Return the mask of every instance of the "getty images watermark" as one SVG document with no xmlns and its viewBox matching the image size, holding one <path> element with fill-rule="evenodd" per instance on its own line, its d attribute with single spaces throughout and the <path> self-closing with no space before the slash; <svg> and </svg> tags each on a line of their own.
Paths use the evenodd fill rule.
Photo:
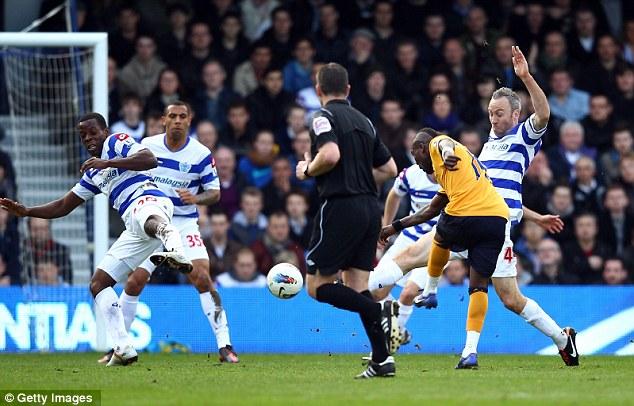
<svg viewBox="0 0 634 406">
<path fill-rule="evenodd" d="M 101 391 L 97 390 L 0 390 L 0 405 L 47 405 L 64 406 L 71 405 L 75 406 L 84 405 L 101 405 Z"/>
</svg>

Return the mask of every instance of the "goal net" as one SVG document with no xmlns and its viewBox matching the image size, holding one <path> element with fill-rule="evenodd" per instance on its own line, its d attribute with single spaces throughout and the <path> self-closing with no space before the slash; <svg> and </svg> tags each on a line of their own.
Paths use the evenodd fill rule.
<svg viewBox="0 0 634 406">
<path fill-rule="evenodd" d="M 105 81 L 105 66 L 105 34 L 47 33 L 0 33 L 0 60 L 3 65 L 10 112 L 8 116 L 0 117 L 0 123 L 7 134 L 0 147 L 11 155 L 18 187 L 13 197 L 28 206 L 41 204 L 61 197 L 79 180 L 79 166 L 88 157 L 75 130 L 78 117 L 88 111 L 101 110 L 103 114 L 107 109 L 107 93 Z M 95 206 L 103 206 L 102 199 L 81 206 L 68 216 L 51 221 L 32 219 L 19 222 L 21 277 L 23 283 L 42 285 L 83 285 L 89 281 L 96 257 L 103 254 L 103 241 L 107 242 L 108 223 L 107 214 L 95 216 Z M 101 41 L 103 46 L 97 64 L 96 49 Z M 98 87 L 104 88 L 98 98 L 95 94 Z"/>
</svg>

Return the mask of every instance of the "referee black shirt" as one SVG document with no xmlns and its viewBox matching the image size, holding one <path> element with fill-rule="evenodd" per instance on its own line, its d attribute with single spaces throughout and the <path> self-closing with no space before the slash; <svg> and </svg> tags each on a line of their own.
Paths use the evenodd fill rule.
<svg viewBox="0 0 634 406">
<path fill-rule="evenodd" d="M 328 172 L 316 177 L 319 195 L 322 200 L 332 197 L 337 197 L 372 194 L 376 196 L 377 190 L 373 175 L 372 169 L 386 164 L 391 158 L 389 151 L 379 138 L 374 127 L 368 118 L 351 106 L 347 100 L 338 99 L 329 101 L 324 108 L 315 114 L 310 131 L 312 156 L 316 155 L 320 147 L 328 142 L 336 142 L 340 151 L 340 159 L 334 168 Z"/>
</svg>

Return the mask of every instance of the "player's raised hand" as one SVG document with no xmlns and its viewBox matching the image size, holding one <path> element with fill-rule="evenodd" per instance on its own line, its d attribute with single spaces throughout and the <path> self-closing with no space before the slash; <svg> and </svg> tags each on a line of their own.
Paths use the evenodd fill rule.
<svg viewBox="0 0 634 406">
<path fill-rule="evenodd" d="M 27 214 L 27 208 L 20 203 L 6 198 L 0 198 L 0 207 L 16 217 L 25 217 Z"/>
<path fill-rule="evenodd" d="M 515 73 L 520 79 L 527 77 L 530 73 L 528 63 L 524 55 L 518 46 L 512 46 L 512 56 L 513 54 L 512 60 L 514 68 Z"/>
<path fill-rule="evenodd" d="M 384 246 L 387 244 L 389 237 L 390 237 L 396 233 L 396 231 L 392 225 L 387 225 L 381 229 L 378 240 L 378 243 Z"/>
<path fill-rule="evenodd" d="M 309 152 L 305 152 L 304 157 L 305 160 L 301 161 L 298 162 L 296 168 L 296 175 L 297 179 L 302 180 L 304 180 L 308 178 L 308 176 L 306 176 L 305 172 L 309 165 L 312 159 Z"/>
<path fill-rule="evenodd" d="M 196 195 L 192 194 L 188 189 L 175 189 L 179 196 L 179 197 L 183 203 L 188 204 L 197 204 L 197 200 Z"/>
<path fill-rule="evenodd" d="M 546 214 L 548 215 L 543 215 L 538 219 L 536 221 L 537 224 L 549 233 L 554 234 L 560 233 L 564 229 L 564 224 L 559 215 L 554 215 Z"/>
<path fill-rule="evenodd" d="M 99 169 L 97 170 L 105 169 L 109 167 L 108 161 L 98 158 L 94 157 L 91 157 L 83 163 L 80 169 L 80 171 L 83 175 L 87 170 L 92 169 Z"/>
</svg>

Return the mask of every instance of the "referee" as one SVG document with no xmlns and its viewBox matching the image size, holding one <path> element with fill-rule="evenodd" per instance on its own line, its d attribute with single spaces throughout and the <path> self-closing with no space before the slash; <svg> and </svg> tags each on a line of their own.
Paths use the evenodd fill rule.
<svg viewBox="0 0 634 406">
<path fill-rule="evenodd" d="M 367 367 L 357 378 L 371 378 L 377 376 L 395 376 L 394 358 L 389 353 L 394 353 L 400 344 L 400 332 L 396 320 L 398 313 L 398 303 L 387 301 L 382 305 L 374 302 L 368 288 L 369 273 L 372 269 L 380 225 L 381 213 L 376 195 L 377 184 L 396 176 L 397 168 L 387 149 L 378 137 L 370 120 L 351 106 L 347 100 L 350 89 L 347 71 L 340 64 L 330 63 L 321 68 L 317 75 L 316 91 L 323 107 L 314 116 L 310 133 L 312 142 L 311 151 L 313 158 L 307 152 L 304 160 L 297 163 L 296 174 L 300 180 L 315 176 L 321 203 L 306 260 L 308 265 L 307 288 L 309 295 L 320 302 L 328 303 L 338 308 L 359 313 L 372 347 L 372 358 Z M 344 283 L 337 283 L 339 270 Z"/>
</svg>

